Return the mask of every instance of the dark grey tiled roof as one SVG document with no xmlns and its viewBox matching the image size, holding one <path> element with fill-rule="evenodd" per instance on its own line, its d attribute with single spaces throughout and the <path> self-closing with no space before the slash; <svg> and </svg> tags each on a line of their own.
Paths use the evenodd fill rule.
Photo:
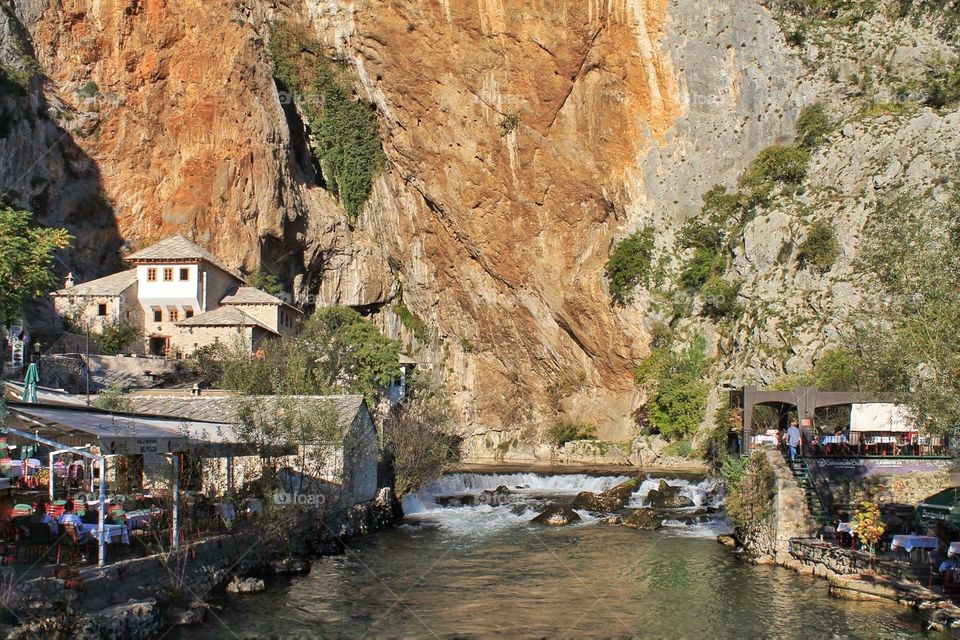
<svg viewBox="0 0 960 640">
<path fill-rule="evenodd" d="M 128 262 L 164 260 L 172 261 L 181 260 L 203 260 L 210 263 L 242 280 L 240 274 L 226 265 L 217 257 L 182 235 L 176 235 L 125 257 Z"/>
<path fill-rule="evenodd" d="M 272 333 L 278 333 L 238 308 L 227 306 L 222 307 L 176 322 L 177 326 L 256 326 Z"/>
<path fill-rule="evenodd" d="M 72 287 L 61 289 L 51 294 L 57 296 L 118 296 L 138 280 L 135 268 L 86 282 L 77 284 Z"/>
</svg>

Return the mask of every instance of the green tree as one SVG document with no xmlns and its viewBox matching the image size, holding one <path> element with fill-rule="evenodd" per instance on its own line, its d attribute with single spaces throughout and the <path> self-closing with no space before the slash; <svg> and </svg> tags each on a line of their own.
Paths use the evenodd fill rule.
<svg viewBox="0 0 960 640">
<path fill-rule="evenodd" d="M 30 299 L 41 296 L 55 288 L 57 283 L 52 268 L 55 251 L 67 247 L 72 239 L 66 230 L 57 228 L 43 228 L 31 224 L 32 216 L 30 212 L 13 208 L 0 199 L 0 325 L 4 326 L 15 319 L 20 314 L 23 303 Z M 5 350 L 0 344 L 0 371 L 3 370 Z M 4 332 L 0 329 L 0 338 Z"/>
<path fill-rule="evenodd" d="M 690 436 L 695 433 L 705 414 L 709 386 L 702 380 L 709 362 L 706 356 L 706 340 L 699 335 L 686 348 L 676 351 L 666 347 L 654 350 L 648 358 L 636 368 L 635 375 L 640 385 L 645 388 L 649 399 L 646 408 L 646 415 L 649 425 L 666 437 L 675 440 Z"/>
<path fill-rule="evenodd" d="M 125 395 L 122 388 L 119 383 L 113 383 L 105 389 L 99 392 L 93 401 L 93 405 L 100 409 L 111 412 L 133 412 L 133 404 Z"/>
<path fill-rule="evenodd" d="M 609 282 L 609 291 L 615 303 L 622 306 L 632 301 L 634 289 L 649 278 L 654 246 L 653 233 L 652 228 L 645 228 L 632 234 L 617 244 L 605 266 L 605 274 Z"/>
<path fill-rule="evenodd" d="M 105 327 L 99 335 L 93 336 L 100 353 L 107 355 L 114 355 L 120 353 L 127 349 L 141 336 L 141 332 L 139 328 L 129 323 L 122 323 Z"/>
<path fill-rule="evenodd" d="M 246 277 L 246 283 L 250 286 L 261 290 L 271 295 L 278 296 L 285 294 L 285 289 L 276 276 L 267 272 L 260 267 Z"/>
<path fill-rule="evenodd" d="M 831 269 L 840 253 L 840 246 L 833 226 L 827 220 L 817 220 L 810 227 L 806 237 L 798 247 L 797 260 L 801 267 L 808 267 L 819 273 L 825 273 Z"/>
<path fill-rule="evenodd" d="M 799 146 L 805 149 L 811 149 L 817 146 L 833 129 L 833 125 L 824 105 L 818 102 L 802 108 L 796 124 L 796 141 Z"/>
</svg>

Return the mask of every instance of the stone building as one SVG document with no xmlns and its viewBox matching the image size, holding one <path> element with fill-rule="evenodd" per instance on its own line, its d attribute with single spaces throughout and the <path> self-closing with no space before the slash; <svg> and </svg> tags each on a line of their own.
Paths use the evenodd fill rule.
<svg viewBox="0 0 960 640">
<path fill-rule="evenodd" d="M 89 326 L 92 333 L 100 333 L 108 326 L 124 323 L 133 325 L 142 332 L 142 340 L 131 347 L 134 353 L 168 357 L 188 355 L 198 348 L 216 342 L 233 343 L 238 340 L 252 350 L 262 338 L 293 333 L 302 316 L 299 310 L 276 297 L 245 284 L 242 275 L 190 240 L 178 235 L 125 257 L 132 269 L 77 285 L 68 277 L 65 288 L 52 294 L 56 312 L 75 326 Z"/>
</svg>

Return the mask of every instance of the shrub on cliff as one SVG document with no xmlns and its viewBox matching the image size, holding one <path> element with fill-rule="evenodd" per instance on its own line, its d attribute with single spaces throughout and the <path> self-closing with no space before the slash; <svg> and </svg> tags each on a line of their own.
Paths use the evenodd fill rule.
<svg viewBox="0 0 960 640">
<path fill-rule="evenodd" d="M 817 146 L 832 130 L 833 126 L 830 118 L 823 104 L 818 102 L 804 107 L 801 111 L 796 124 L 796 141 L 799 146 L 805 149 L 810 149 Z"/>
<path fill-rule="evenodd" d="M 766 200 L 778 184 L 795 185 L 801 183 L 806 175 L 810 155 L 808 151 L 795 146 L 773 145 L 761 151 L 742 176 L 739 181 L 740 186 L 750 195 L 751 200 L 757 202 Z"/>
<path fill-rule="evenodd" d="M 798 248 L 797 261 L 801 267 L 808 267 L 819 273 L 825 273 L 831 269 L 840 253 L 840 246 L 833 227 L 828 221 L 818 220 L 811 225 L 805 238 Z"/>
<path fill-rule="evenodd" d="M 326 56 L 324 46 L 304 27 L 284 22 L 277 22 L 272 24 L 269 50 L 275 76 L 291 94 L 306 116 L 313 138 L 311 146 L 321 168 L 328 189 L 339 197 L 350 219 L 354 219 L 372 191 L 373 180 L 385 163 L 375 108 L 352 94 L 353 80 L 340 65 Z"/>
<path fill-rule="evenodd" d="M 622 306 L 632 301 L 634 289 L 640 284 L 648 281 L 651 269 L 654 244 L 652 229 L 647 227 L 632 234 L 617 244 L 605 266 L 605 274 L 609 282 L 609 291 L 615 303 Z"/>
<path fill-rule="evenodd" d="M 260 267 L 246 277 L 246 284 L 274 296 L 283 296 L 285 293 L 285 289 L 276 276 L 265 271 Z"/>
<path fill-rule="evenodd" d="M 596 426 L 581 422 L 566 420 L 561 420 L 549 429 L 549 437 L 551 442 L 557 446 L 561 447 L 568 442 L 579 440 L 591 440 L 596 439 Z"/>
<path fill-rule="evenodd" d="M 700 290 L 700 294 L 703 300 L 702 314 L 715 320 L 720 320 L 736 316 L 740 309 L 737 299 L 741 284 L 737 282 L 730 282 L 718 276 L 711 276 L 703 285 Z"/>
</svg>

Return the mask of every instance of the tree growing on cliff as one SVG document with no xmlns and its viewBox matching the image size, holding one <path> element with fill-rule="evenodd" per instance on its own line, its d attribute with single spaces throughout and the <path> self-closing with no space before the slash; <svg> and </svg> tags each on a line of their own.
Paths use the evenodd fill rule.
<svg viewBox="0 0 960 640">
<path fill-rule="evenodd" d="M 727 489 L 726 510 L 741 538 L 745 537 L 745 533 L 755 530 L 773 514 L 773 499 L 776 494 L 776 477 L 764 451 L 756 451 L 748 458 L 732 458 L 725 461 L 721 471 Z"/>
<path fill-rule="evenodd" d="M 632 234 L 617 244 L 606 263 L 604 271 L 609 283 L 609 290 L 612 298 L 617 305 L 623 306 L 632 301 L 635 289 L 639 285 L 649 280 L 654 246 L 653 229 L 648 227 Z"/>
<path fill-rule="evenodd" d="M 283 296 L 285 289 L 276 276 L 267 272 L 260 267 L 246 277 L 246 284 L 274 296 Z"/>
<path fill-rule="evenodd" d="M 709 388 L 703 378 L 709 363 L 706 353 L 706 340 L 698 335 L 687 347 L 675 351 L 668 346 L 654 350 L 648 358 L 635 369 L 635 375 L 639 384 L 646 390 L 649 399 L 646 406 L 646 418 L 651 426 L 666 437 L 675 440 L 693 435 L 704 418 Z"/>
</svg>

